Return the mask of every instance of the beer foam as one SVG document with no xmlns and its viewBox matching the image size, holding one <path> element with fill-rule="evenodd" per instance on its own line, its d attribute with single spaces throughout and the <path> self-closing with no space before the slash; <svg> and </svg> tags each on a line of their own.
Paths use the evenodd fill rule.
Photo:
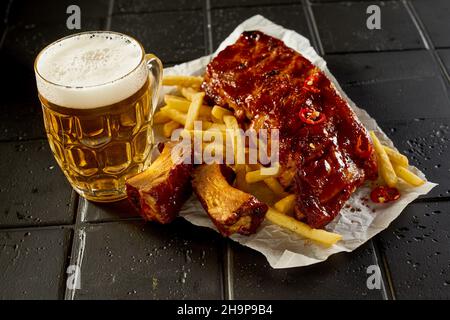
<svg viewBox="0 0 450 320">
<path fill-rule="evenodd" d="M 36 63 L 36 78 L 39 93 L 47 100 L 59 106 L 81 109 L 86 109 L 104 106 L 116 103 L 129 97 L 141 88 L 148 78 L 147 66 L 142 59 L 144 53 L 140 44 L 133 38 L 113 32 L 87 32 L 64 38 L 50 45 L 39 54 Z"/>
</svg>

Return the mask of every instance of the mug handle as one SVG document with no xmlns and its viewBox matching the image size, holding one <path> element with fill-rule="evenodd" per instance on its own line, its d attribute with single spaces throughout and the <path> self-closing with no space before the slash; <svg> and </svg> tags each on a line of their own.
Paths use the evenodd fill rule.
<svg viewBox="0 0 450 320">
<path fill-rule="evenodd" d="M 150 53 L 145 55 L 147 66 L 152 77 L 151 86 L 152 94 L 151 101 L 152 105 L 151 116 L 153 117 L 155 111 L 159 101 L 159 92 L 162 84 L 163 68 L 162 64 L 159 58 L 153 54 Z"/>
</svg>

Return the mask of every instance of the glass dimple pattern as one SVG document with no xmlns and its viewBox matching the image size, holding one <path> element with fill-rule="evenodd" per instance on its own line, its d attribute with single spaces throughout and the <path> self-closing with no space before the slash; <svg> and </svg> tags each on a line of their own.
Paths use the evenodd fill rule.
<svg viewBox="0 0 450 320">
<path fill-rule="evenodd" d="M 96 111 L 67 114 L 61 113 L 61 109 L 55 110 L 43 105 L 44 119 L 49 143 L 58 163 L 75 189 L 89 199 L 107 196 L 114 197 L 114 193 L 124 193 L 124 182 L 126 178 L 143 170 L 148 166 L 150 152 L 152 145 L 152 132 L 150 127 L 151 121 L 150 90 L 146 90 L 135 102 L 117 106 L 117 109 L 112 110 L 107 106 L 108 112 Z"/>
</svg>

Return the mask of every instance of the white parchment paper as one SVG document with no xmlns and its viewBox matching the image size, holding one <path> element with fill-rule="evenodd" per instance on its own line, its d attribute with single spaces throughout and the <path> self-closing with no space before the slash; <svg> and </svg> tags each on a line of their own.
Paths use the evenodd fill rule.
<svg viewBox="0 0 450 320">
<path fill-rule="evenodd" d="M 406 206 L 420 195 L 428 193 L 436 184 L 428 182 L 417 188 L 406 187 L 402 188 L 400 200 L 391 203 L 379 205 L 370 202 L 363 204 L 361 199 L 369 196 L 370 190 L 368 186 L 360 187 L 347 202 L 351 207 L 345 206 L 335 220 L 326 227 L 327 230 L 342 234 L 343 240 L 329 249 L 272 224 L 266 219 L 256 234 L 250 236 L 234 235 L 230 238 L 263 254 L 273 268 L 284 268 L 304 266 L 324 261 L 332 254 L 345 251 L 349 252 L 355 249 L 384 229 L 399 215 Z M 393 144 L 377 124 L 364 110 L 359 108 L 349 99 L 328 69 L 325 61 L 315 52 L 308 39 L 293 31 L 284 28 L 271 22 L 260 15 L 256 15 L 240 24 L 221 44 L 215 54 L 184 63 L 164 70 L 164 74 L 191 75 L 203 75 L 206 66 L 214 55 L 235 42 L 243 31 L 258 30 L 282 40 L 288 46 L 299 52 L 322 70 L 335 85 L 338 91 L 348 102 L 367 129 L 376 131 L 382 143 L 393 147 Z M 216 229 L 196 198 L 192 196 L 182 209 L 181 216 L 196 225 Z M 409 168 L 424 179 L 424 175 L 416 167 Z M 156 131 L 156 140 L 165 140 Z M 164 88 L 163 94 L 168 93 L 170 89 Z"/>
</svg>

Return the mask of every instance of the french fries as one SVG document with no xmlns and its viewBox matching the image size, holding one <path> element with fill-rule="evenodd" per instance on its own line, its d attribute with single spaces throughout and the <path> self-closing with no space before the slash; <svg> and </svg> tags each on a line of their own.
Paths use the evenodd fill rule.
<svg viewBox="0 0 450 320">
<path fill-rule="evenodd" d="M 338 234 L 332 233 L 322 229 L 314 229 L 310 227 L 306 224 L 297 220 L 278 211 L 270 207 L 266 214 L 266 218 L 272 223 L 296 233 L 301 236 L 315 241 L 325 246 L 331 246 L 341 240 L 342 236 Z"/>
<path fill-rule="evenodd" d="M 161 112 L 159 111 L 155 113 L 153 117 L 153 123 L 156 124 L 162 124 L 170 121 L 172 120 Z"/>
<path fill-rule="evenodd" d="M 290 215 L 294 212 L 295 202 L 296 197 L 294 194 L 290 194 L 280 200 L 274 204 L 274 208 L 277 210 L 281 213 Z"/>
<path fill-rule="evenodd" d="M 188 100 L 181 97 L 170 95 L 165 95 L 164 100 L 168 107 L 173 108 L 181 112 L 186 113 L 187 113 L 192 102 Z M 205 117 L 209 117 L 211 113 L 212 108 L 209 107 L 205 105 L 201 105 L 199 111 L 199 115 Z"/>
<path fill-rule="evenodd" d="M 416 187 L 421 185 L 425 183 L 425 181 L 404 167 L 399 165 L 394 165 L 394 169 L 398 177 L 400 178 L 409 184 Z"/>
<path fill-rule="evenodd" d="M 395 187 L 397 183 L 398 179 L 393 167 L 385 150 L 373 131 L 370 131 L 370 135 L 372 139 L 373 145 L 378 157 L 378 161 L 379 169 L 381 175 L 384 180 L 389 187 Z"/>
<path fill-rule="evenodd" d="M 385 146 L 383 146 L 384 149 L 390 160 L 393 165 L 395 164 L 408 168 L 409 164 L 408 158 L 397 151 L 389 147 Z"/>
<path fill-rule="evenodd" d="M 198 91 L 192 88 L 188 87 L 181 87 L 180 90 L 181 94 L 187 99 L 191 101 L 192 101 L 193 95 L 196 93 L 198 93 Z"/>
<path fill-rule="evenodd" d="M 211 114 L 213 118 L 214 119 L 221 123 L 223 123 L 223 118 L 225 115 L 232 116 L 233 113 L 231 111 L 216 105 L 216 106 L 213 107 L 211 111 Z"/>
<path fill-rule="evenodd" d="M 161 108 L 160 111 L 162 114 L 163 115 L 176 122 L 184 126 L 186 122 L 187 117 L 186 114 L 181 112 L 177 110 L 166 106 L 166 107 Z"/>
<path fill-rule="evenodd" d="M 205 93 L 204 92 L 200 92 L 193 95 L 192 101 L 190 104 L 188 112 L 186 117 L 185 126 L 184 128 L 187 130 L 192 130 L 194 127 L 194 121 L 197 120 L 197 119 L 199 115 L 200 109 L 203 103 L 203 99 L 205 95 Z"/>
<path fill-rule="evenodd" d="M 245 171 L 245 149 L 244 142 L 240 134 L 234 134 L 233 141 L 233 147 L 235 158 L 235 171 Z M 223 120 L 227 129 L 228 130 L 235 133 L 240 129 L 240 127 L 235 117 L 231 115 L 224 115 Z"/>
<path fill-rule="evenodd" d="M 415 187 L 420 186 L 426 182 L 409 170 L 409 162 L 407 157 L 401 154 L 397 151 L 387 146 L 383 146 L 375 135 L 372 130 L 370 133 L 374 146 L 376 152 L 378 157 L 379 173 L 389 187 L 395 187 L 398 181 L 398 178 Z"/>
<path fill-rule="evenodd" d="M 277 179 L 275 177 L 272 177 L 265 179 L 264 182 L 278 197 L 285 197 L 288 195 L 284 190 L 284 189 Z"/>
<path fill-rule="evenodd" d="M 170 138 L 172 134 L 172 132 L 176 129 L 181 127 L 180 123 L 176 122 L 177 121 L 170 120 L 170 121 L 164 124 L 163 127 L 163 134 L 166 138 Z"/>
<path fill-rule="evenodd" d="M 174 86 L 189 87 L 200 88 L 202 81 L 203 83 L 203 79 L 202 77 L 194 76 L 182 76 L 172 75 L 168 75 L 163 77 L 162 85 L 167 86 Z"/>
</svg>

